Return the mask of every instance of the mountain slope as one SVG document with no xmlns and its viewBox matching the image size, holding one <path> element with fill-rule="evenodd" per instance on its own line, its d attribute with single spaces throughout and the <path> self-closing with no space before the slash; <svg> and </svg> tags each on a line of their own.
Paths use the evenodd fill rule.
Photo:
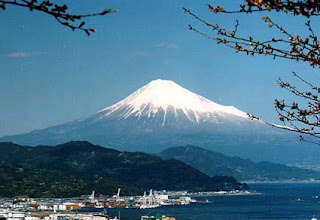
<svg viewBox="0 0 320 220">
<path fill-rule="evenodd" d="M 158 153 L 169 147 L 173 147 L 189 145 L 204 146 L 208 149 L 220 152 L 230 156 L 238 156 L 256 161 L 268 161 L 280 163 L 312 163 L 317 164 L 320 156 L 320 149 L 316 146 L 304 146 L 294 134 L 278 129 L 269 127 L 260 121 L 249 120 L 244 112 L 232 106 L 223 106 L 194 93 L 169 80 L 154 80 L 136 91 L 121 101 L 109 107 L 103 109 L 87 117 L 67 123 L 40 130 L 36 130 L 25 134 L 1 137 L 0 141 L 9 141 L 18 144 L 34 146 L 39 145 L 55 145 L 74 140 L 87 141 L 107 147 L 128 151 L 139 151 L 151 153 Z"/>
<path fill-rule="evenodd" d="M 221 175 L 227 175 L 234 176 L 238 179 L 243 180 L 264 181 L 303 180 L 315 179 L 320 180 L 320 173 L 315 171 L 302 169 L 268 162 L 263 162 L 255 163 L 250 160 L 246 160 L 239 157 L 229 157 L 219 153 L 193 146 L 188 146 L 184 147 L 176 147 L 167 149 L 159 154 L 162 158 L 166 159 L 173 158 L 186 163 L 210 176 Z"/>
<path fill-rule="evenodd" d="M 247 118 L 247 114 L 239 110 L 232 106 L 224 106 L 213 102 L 201 96 L 191 92 L 172 81 L 158 79 L 151 82 L 138 90 L 128 97 L 112 106 L 106 108 L 98 112 L 100 115 L 99 120 L 110 116 L 114 116 L 120 118 L 127 118 L 131 116 L 140 118 L 143 117 L 152 118 L 157 117 L 158 113 L 163 113 L 162 125 L 165 125 L 167 117 L 169 117 L 168 113 L 174 112 L 175 119 L 179 121 L 179 115 L 182 115 L 194 123 L 200 123 L 208 121 L 215 121 L 214 116 L 220 116 L 224 117 L 233 116 L 244 118 Z"/>
<path fill-rule="evenodd" d="M 93 145 L 88 142 L 68 142 L 68 143 L 56 146 L 23 147 L 14 145 L 10 143 L 0 143 L 0 152 L 10 152 L 11 147 L 22 149 L 19 153 L 7 154 L 0 154 L 0 161 L 6 164 L 18 163 L 31 168 L 52 170 L 80 177 L 91 178 L 97 178 L 101 177 L 114 179 L 125 183 L 132 184 L 139 188 L 146 189 L 190 190 L 214 190 L 239 188 L 246 188 L 246 185 L 239 184 L 234 178 L 228 177 L 218 177 L 212 178 L 206 175 L 186 164 L 175 159 L 163 160 L 158 157 L 149 155 L 144 153 L 138 153 L 122 152 Z"/>
<path fill-rule="evenodd" d="M 230 130 L 227 124 L 232 124 L 240 130 L 239 126 L 246 123 L 254 127 L 259 123 L 253 122 L 247 118 L 246 114 L 232 106 L 226 106 L 220 105 L 185 89 L 173 82 L 168 80 L 154 80 L 136 91 L 125 99 L 109 107 L 105 108 L 90 116 L 75 121 L 41 130 L 36 130 L 27 134 L 3 137 L 0 141 L 11 141 L 18 144 L 31 145 L 47 144 L 53 145 L 72 140 L 87 140 L 96 143 L 122 147 L 121 149 L 137 150 L 135 149 L 129 149 L 130 145 L 137 147 L 141 143 L 132 143 L 132 140 L 136 140 L 135 136 L 144 135 L 162 136 L 178 129 L 187 133 L 194 133 L 193 129 L 208 130 L 214 128 L 217 132 L 223 128 Z M 156 149 L 149 149 L 149 152 L 154 152 Z M 208 125 L 214 125 L 207 129 Z"/>
<path fill-rule="evenodd" d="M 90 194 L 93 189 L 97 194 L 114 195 L 119 187 L 121 188 L 121 193 L 124 195 L 135 195 L 143 193 L 139 188 L 130 184 L 126 184 L 105 178 L 90 178 L 77 177 L 60 172 L 43 169 L 33 169 L 20 165 L 0 164 L 0 197 L 8 197 L 10 198 L 18 196 L 28 196 L 34 198 L 57 198 L 76 197 Z"/>
</svg>

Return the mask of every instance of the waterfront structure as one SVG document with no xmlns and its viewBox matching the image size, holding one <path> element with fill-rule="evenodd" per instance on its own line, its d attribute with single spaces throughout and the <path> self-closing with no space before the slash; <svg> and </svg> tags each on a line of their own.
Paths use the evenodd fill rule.
<svg viewBox="0 0 320 220">
<path fill-rule="evenodd" d="M 0 209 L 0 219 L 15 220 L 24 220 L 25 218 L 25 212 L 20 211 L 16 211 L 8 209 Z"/>
<path fill-rule="evenodd" d="M 164 215 L 160 216 L 152 216 L 148 215 L 150 216 L 141 216 L 141 220 L 175 220 L 175 218 L 173 217 L 169 217 Z"/>
<path fill-rule="evenodd" d="M 159 200 L 157 200 L 155 194 L 154 196 L 153 191 L 151 188 L 149 194 L 147 197 L 146 192 L 145 192 L 142 198 L 142 204 L 140 205 L 140 209 L 143 209 L 156 208 L 160 206 Z"/>
</svg>

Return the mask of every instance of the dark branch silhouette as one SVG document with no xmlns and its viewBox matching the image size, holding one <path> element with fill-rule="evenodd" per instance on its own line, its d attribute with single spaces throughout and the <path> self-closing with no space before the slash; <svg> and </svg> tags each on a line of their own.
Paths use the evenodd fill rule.
<svg viewBox="0 0 320 220">
<path fill-rule="evenodd" d="M 0 0 L 0 10 L 6 10 L 8 5 L 12 5 L 15 6 L 29 9 L 31 11 L 38 11 L 53 17 L 61 24 L 68 27 L 73 30 L 80 30 L 85 32 L 89 37 L 91 33 L 95 33 L 97 29 L 85 27 L 85 23 L 83 19 L 88 17 L 101 16 L 105 15 L 109 13 L 116 12 L 116 10 L 110 9 L 105 9 L 100 12 L 91 13 L 87 14 L 72 14 L 68 12 L 68 6 L 64 4 L 62 5 L 57 4 L 49 0 L 44 0 L 40 1 L 36 0 Z"/>
<path fill-rule="evenodd" d="M 268 16 L 262 17 L 265 23 L 267 28 L 275 28 L 279 33 L 279 35 L 266 39 L 256 39 L 251 36 L 243 36 L 238 34 L 240 23 L 237 19 L 233 30 L 228 30 L 219 24 L 215 24 L 210 22 L 185 7 L 183 11 L 199 22 L 201 29 L 193 25 L 189 25 L 189 29 L 209 39 L 233 49 L 237 53 L 244 53 L 251 56 L 260 55 L 270 56 L 274 59 L 279 58 L 301 62 L 305 62 L 314 68 L 320 68 L 320 53 L 319 40 L 312 27 L 310 19 L 306 21 L 305 25 L 308 32 L 307 36 L 302 36 L 290 33 L 285 27 L 275 22 Z M 266 122 L 263 122 L 271 126 L 294 132 L 301 133 L 300 140 L 318 144 L 320 143 L 316 138 L 320 138 L 320 100 L 319 98 L 320 88 L 294 72 L 293 76 L 297 78 L 302 83 L 309 87 L 309 91 L 302 91 L 294 85 L 281 79 L 278 80 L 278 85 L 293 94 L 299 101 L 295 101 L 288 103 L 284 100 L 275 99 L 274 105 L 282 125 L 278 125 Z M 245 0 L 244 4 L 240 5 L 239 10 L 227 10 L 219 5 L 214 7 L 208 3 L 208 12 L 213 14 L 220 13 L 232 14 L 233 13 L 245 13 L 249 14 L 255 12 L 270 11 L 308 18 L 312 16 L 316 16 L 320 15 L 320 0 Z M 260 118 L 248 113 L 248 117 L 253 120 L 260 120 Z M 307 140 L 303 135 L 305 134 L 315 137 L 315 139 Z"/>
<path fill-rule="evenodd" d="M 242 3 L 239 10 L 230 11 L 218 6 L 213 7 L 212 5 L 208 4 L 210 11 L 214 13 L 249 13 L 265 11 L 274 11 L 286 13 L 294 15 L 299 15 L 307 17 L 316 16 L 320 15 L 320 7 L 319 0 L 245 0 L 243 5 Z"/>
</svg>

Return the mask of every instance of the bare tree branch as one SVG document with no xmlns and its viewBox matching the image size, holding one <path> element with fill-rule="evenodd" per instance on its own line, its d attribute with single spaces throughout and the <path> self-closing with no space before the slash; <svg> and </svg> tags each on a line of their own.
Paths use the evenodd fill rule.
<svg viewBox="0 0 320 220">
<path fill-rule="evenodd" d="M 44 0 L 40 1 L 36 0 L 0 0 L 0 9 L 5 10 L 7 9 L 6 5 L 11 5 L 15 6 L 29 9 L 31 11 L 35 10 L 51 16 L 53 17 L 61 24 L 68 27 L 73 30 L 80 30 L 84 32 L 89 36 L 91 33 L 95 33 L 97 29 L 91 28 L 86 28 L 83 19 L 88 17 L 101 16 L 114 12 L 117 10 L 109 9 L 104 9 L 103 11 L 99 12 L 84 14 L 72 14 L 67 12 L 68 6 L 64 4 L 63 5 L 59 5 L 49 0 Z"/>
<path fill-rule="evenodd" d="M 237 13 L 249 13 L 267 11 L 274 11 L 281 12 L 294 15 L 299 15 L 307 17 L 316 16 L 320 15 L 320 0 L 244 0 L 244 4 L 240 5 L 240 9 L 231 11 L 230 10 L 226 10 L 219 5 L 214 7 L 208 3 L 209 10 L 214 13 L 230 13 L 228 14 Z"/>
<path fill-rule="evenodd" d="M 298 34 L 293 34 L 284 27 L 266 16 L 262 18 L 269 28 L 274 28 L 279 32 L 279 36 L 266 39 L 256 39 L 251 36 L 242 36 L 238 34 L 240 23 L 237 19 L 234 29 L 228 30 L 219 24 L 214 24 L 210 22 L 186 8 L 183 8 L 184 12 L 194 18 L 200 24 L 200 28 L 193 25 L 189 25 L 189 29 L 209 39 L 233 49 L 237 53 L 244 53 L 251 56 L 258 55 L 270 56 L 274 59 L 279 58 L 295 61 L 305 62 L 314 68 L 320 68 L 320 51 L 319 40 L 312 27 L 310 20 L 305 21 L 307 36 L 303 37 Z M 283 125 L 278 125 L 262 121 L 259 117 L 249 114 L 248 117 L 253 120 L 259 120 L 270 126 L 298 133 L 300 133 L 300 140 L 312 143 L 320 144 L 316 139 L 320 138 L 320 98 L 319 100 L 320 87 L 315 85 L 302 77 L 295 72 L 292 72 L 294 77 L 309 88 L 307 91 L 302 91 L 294 85 L 279 78 L 278 85 L 282 88 L 292 93 L 297 100 L 289 104 L 284 100 L 275 99 L 274 105 L 280 121 Z M 295 15 L 300 15 L 306 17 L 316 16 L 320 15 L 320 0 L 245 0 L 243 5 L 240 5 L 240 9 L 235 11 L 229 11 L 220 6 L 213 7 L 212 5 L 208 4 L 209 13 L 230 13 L 248 13 L 266 11 L 273 11 Z M 302 135 L 308 135 L 314 137 L 315 139 L 308 140 Z"/>
</svg>

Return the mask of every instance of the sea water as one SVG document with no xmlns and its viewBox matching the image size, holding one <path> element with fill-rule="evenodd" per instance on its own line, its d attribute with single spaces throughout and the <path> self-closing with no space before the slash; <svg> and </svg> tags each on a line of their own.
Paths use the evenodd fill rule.
<svg viewBox="0 0 320 220">
<path fill-rule="evenodd" d="M 154 215 L 161 214 L 174 217 L 178 220 L 221 220 L 254 219 L 275 219 L 279 220 L 284 219 L 310 220 L 314 216 L 320 218 L 320 183 L 270 183 L 266 184 L 249 184 L 251 189 L 263 194 L 260 195 L 223 196 L 197 198 L 197 199 L 213 201 L 212 203 L 200 204 L 195 204 L 180 206 L 166 206 L 155 209 L 142 210 L 134 209 L 108 209 L 108 213 L 112 216 L 118 215 L 120 210 L 121 220 L 139 220 L 141 215 Z"/>
</svg>

